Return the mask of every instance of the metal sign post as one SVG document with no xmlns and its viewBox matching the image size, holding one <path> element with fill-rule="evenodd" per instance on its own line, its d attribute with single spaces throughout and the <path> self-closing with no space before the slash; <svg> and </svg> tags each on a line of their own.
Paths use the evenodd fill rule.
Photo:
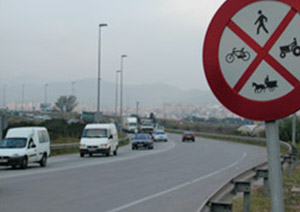
<svg viewBox="0 0 300 212">
<path fill-rule="evenodd" d="M 269 165 L 268 163 L 269 173 L 270 184 L 269 182 L 270 189 L 271 201 L 272 212 L 284 212 L 283 189 L 283 183 L 281 166 L 280 157 L 280 150 L 279 137 L 278 126 L 276 122 L 277 121 L 267 121 L 266 124 L 266 131 L 267 145 L 268 157 Z"/>
<path fill-rule="evenodd" d="M 4 117 L 0 116 L 0 143 L 2 141 L 3 133 L 3 126 L 2 124 L 3 120 L 2 122 L 3 118 Z"/>
<path fill-rule="evenodd" d="M 296 143 L 296 121 L 297 117 L 296 116 L 296 112 L 293 116 L 292 131 L 292 143 L 295 147 Z"/>
</svg>

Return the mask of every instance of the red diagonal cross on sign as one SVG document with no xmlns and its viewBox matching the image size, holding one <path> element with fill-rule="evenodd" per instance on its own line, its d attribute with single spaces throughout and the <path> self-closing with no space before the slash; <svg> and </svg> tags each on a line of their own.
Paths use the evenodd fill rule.
<svg viewBox="0 0 300 212">
<path fill-rule="evenodd" d="M 256 57 L 236 84 L 234 87 L 234 91 L 238 92 L 240 91 L 263 60 L 264 60 L 275 70 L 293 86 L 296 87 L 300 81 L 295 77 L 282 65 L 269 54 L 269 52 L 273 46 L 291 22 L 297 13 L 292 7 L 284 18 L 275 31 L 271 36 L 264 46 L 262 47 L 236 24 L 231 20 L 227 26 L 239 37 L 255 51 L 258 53 Z"/>
</svg>

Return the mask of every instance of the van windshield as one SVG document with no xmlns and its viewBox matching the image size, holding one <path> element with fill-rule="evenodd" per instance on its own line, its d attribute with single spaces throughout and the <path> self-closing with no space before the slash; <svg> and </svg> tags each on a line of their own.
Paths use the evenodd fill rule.
<svg viewBox="0 0 300 212">
<path fill-rule="evenodd" d="M 107 129 L 85 129 L 83 132 L 83 133 L 82 137 L 85 138 L 103 138 L 108 137 L 107 134 Z"/>
<path fill-rule="evenodd" d="M 26 147 L 27 141 L 27 139 L 25 138 L 7 138 L 3 139 L 0 143 L 0 148 L 22 148 Z"/>
</svg>

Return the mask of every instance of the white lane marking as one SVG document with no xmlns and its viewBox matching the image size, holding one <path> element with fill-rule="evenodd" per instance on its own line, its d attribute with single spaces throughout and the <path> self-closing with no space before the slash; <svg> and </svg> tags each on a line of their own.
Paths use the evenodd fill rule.
<svg viewBox="0 0 300 212">
<path fill-rule="evenodd" d="M 199 212 L 205 205 L 207 202 L 215 192 L 221 189 L 225 184 L 221 185 L 218 189 L 214 190 L 216 191 L 209 196 L 207 198 L 202 204 L 195 212 Z M 247 155 L 247 152 L 244 152 L 243 157 L 244 159 Z"/>
<path fill-rule="evenodd" d="M 45 169 L 32 172 L 25 173 L 19 174 L 21 173 L 13 174 L 8 174 L 4 176 L 0 176 L 0 180 L 7 179 L 7 178 L 11 179 L 13 177 L 29 176 L 32 175 L 48 173 L 54 172 L 63 171 L 80 168 L 85 167 L 93 166 L 98 165 L 106 164 L 115 162 L 122 161 L 139 158 L 160 153 L 165 152 L 171 149 L 175 146 L 175 142 L 172 140 L 170 140 L 171 145 L 164 149 L 155 150 L 150 152 L 145 153 L 131 156 L 127 156 L 123 157 L 115 158 L 112 159 L 107 161 L 97 161 L 91 162 L 87 164 L 86 163 L 80 164 L 72 165 L 68 167 L 64 167 L 49 169 L 45 170 Z M 80 162 L 82 161 L 78 161 L 76 162 Z"/>
<path fill-rule="evenodd" d="M 237 162 L 235 162 L 221 169 L 208 174 L 198 178 L 179 185 L 163 191 L 146 197 L 132 202 L 110 210 L 105 212 L 117 212 L 131 207 L 137 205 L 141 203 L 158 197 L 174 191 L 190 185 L 213 176 L 233 167 L 240 163 L 247 155 L 247 154 L 245 151 L 243 155 Z"/>
</svg>

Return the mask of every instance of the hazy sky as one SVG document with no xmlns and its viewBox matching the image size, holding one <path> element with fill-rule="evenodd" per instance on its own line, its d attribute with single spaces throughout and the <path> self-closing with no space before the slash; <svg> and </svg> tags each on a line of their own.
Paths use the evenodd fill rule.
<svg viewBox="0 0 300 212">
<path fill-rule="evenodd" d="M 103 80 L 114 82 L 116 70 L 120 69 L 120 55 L 127 53 L 128 57 L 124 61 L 124 84 L 156 83 L 160 82 L 178 86 L 183 89 L 209 89 L 202 68 L 202 45 L 206 29 L 213 15 L 224 0 L 75 0 L 0 0 L 0 68 L 1 76 L 0 83 L 16 78 L 26 81 L 37 78 L 39 82 L 47 83 L 53 81 L 73 81 L 84 78 L 97 78 L 98 36 L 98 24 L 107 23 L 108 27 L 102 28 L 102 58 L 101 75 Z"/>
</svg>

